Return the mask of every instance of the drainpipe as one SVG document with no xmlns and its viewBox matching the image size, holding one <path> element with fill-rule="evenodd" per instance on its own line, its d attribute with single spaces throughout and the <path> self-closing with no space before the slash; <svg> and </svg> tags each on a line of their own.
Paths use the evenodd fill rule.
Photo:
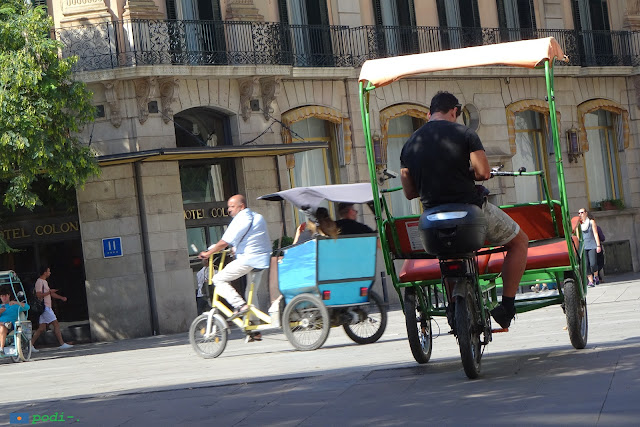
<svg viewBox="0 0 640 427">
<path fill-rule="evenodd" d="M 282 189 L 280 174 L 279 165 L 277 156 L 272 157 L 274 160 L 276 172 L 277 180 L 277 185 L 278 191 L 281 191 Z M 284 205 L 284 201 L 280 201 L 281 218 L 283 226 L 283 236 L 287 236 L 286 220 L 285 213 Z"/>
<path fill-rule="evenodd" d="M 134 176 L 136 188 L 139 217 L 139 222 L 141 233 L 141 238 L 143 255 L 143 265 L 146 276 L 152 333 L 154 336 L 158 334 L 158 315 L 156 303 L 156 297 L 151 260 L 149 239 L 148 234 L 148 225 L 146 217 L 146 208 L 143 195 L 141 177 L 140 162 L 134 162 Z"/>
<path fill-rule="evenodd" d="M 350 101 L 350 94 L 348 84 L 348 79 L 344 78 L 343 81 L 345 92 L 348 117 L 351 119 L 351 123 L 353 124 L 352 113 Z M 354 136 L 352 132 L 352 147 L 351 152 L 352 162 L 355 166 L 355 174 L 356 182 L 360 182 L 359 172 L 359 168 L 357 166 L 357 161 L 356 151 L 353 146 Z M 364 209 L 360 209 L 359 218 L 360 222 L 364 222 Z"/>
</svg>

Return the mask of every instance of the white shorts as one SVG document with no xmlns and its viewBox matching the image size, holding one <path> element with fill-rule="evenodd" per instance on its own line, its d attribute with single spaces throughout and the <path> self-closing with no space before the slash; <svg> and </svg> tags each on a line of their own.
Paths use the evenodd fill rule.
<svg viewBox="0 0 640 427">
<path fill-rule="evenodd" d="M 44 312 L 40 315 L 39 319 L 39 323 L 42 324 L 48 324 L 53 322 L 57 320 L 57 319 L 51 307 L 45 306 L 45 308 Z"/>
</svg>

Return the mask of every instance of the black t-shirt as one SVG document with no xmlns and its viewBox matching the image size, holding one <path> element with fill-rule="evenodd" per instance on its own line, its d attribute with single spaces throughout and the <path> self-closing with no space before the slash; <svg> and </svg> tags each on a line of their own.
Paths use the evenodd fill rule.
<svg viewBox="0 0 640 427">
<path fill-rule="evenodd" d="M 351 219 L 340 219 L 335 222 L 340 230 L 340 235 L 358 234 L 375 233 L 372 229 L 366 225 Z"/>
<path fill-rule="evenodd" d="M 417 130 L 407 141 L 403 147 L 400 158 L 402 168 L 408 168 L 422 203 L 425 208 L 433 207 L 445 203 L 466 203 L 482 206 L 482 200 L 476 191 L 474 178 L 469 170 L 470 164 L 470 153 L 479 150 L 485 150 L 477 134 L 472 130 L 461 124 L 442 120 L 435 120 L 427 123 Z"/>
</svg>

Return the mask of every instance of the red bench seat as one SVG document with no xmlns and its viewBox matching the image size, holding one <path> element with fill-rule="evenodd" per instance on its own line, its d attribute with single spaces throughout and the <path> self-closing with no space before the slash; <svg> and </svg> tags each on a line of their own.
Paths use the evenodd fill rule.
<svg viewBox="0 0 640 427">
<path fill-rule="evenodd" d="M 403 265 L 399 274 L 399 279 L 403 282 L 439 279 L 441 276 L 438 259 L 409 259 L 404 261 Z M 478 267 L 481 275 L 485 273 L 490 259 L 491 254 L 478 256 Z"/>
<path fill-rule="evenodd" d="M 552 243 L 532 247 L 529 246 L 526 266 L 526 270 L 549 268 L 566 266 L 570 265 L 568 249 L 565 239 Z M 488 273 L 497 273 L 501 272 L 506 252 L 492 253 L 488 265 Z"/>
<path fill-rule="evenodd" d="M 504 208 L 505 212 L 511 216 L 521 227 L 531 240 L 538 240 L 536 244 L 528 248 L 527 270 L 569 266 L 570 262 L 566 240 L 556 238 L 564 236 L 561 213 L 559 204 L 554 206 L 554 213 L 559 233 L 556 234 L 549 208 L 545 205 L 529 205 Z M 399 274 L 400 281 L 405 282 L 428 280 L 435 280 L 441 277 L 438 259 L 405 259 Z M 403 258 L 403 254 L 423 252 L 422 248 L 410 244 L 409 234 L 411 228 L 417 228 L 418 218 L 404 218 L 394 222 L 400 244 L 398 248 L 391 242 L 391 250 L 395 253 L 397 258 Z M 503 265 L 505 252 L 500 252 L 480 256 L 478 260 L 479 274 L 499 273 Z M 577 218 L 572 218 L 572 229 L 576 226 Z M 391 236 L 390 224 L 387 224 L 387 236 Z M 574 244 L 577 244 L 577 238 L 573 236 Z M 547 239 L 552 239 L 548 244 L 543 242 Z"/>
</svg>

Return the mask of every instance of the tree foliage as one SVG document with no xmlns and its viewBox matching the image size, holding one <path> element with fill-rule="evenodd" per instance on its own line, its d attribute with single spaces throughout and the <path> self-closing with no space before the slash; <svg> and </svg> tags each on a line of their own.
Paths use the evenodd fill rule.
<svg viewBox="0 0 640 427">
<path fill-rule="evenodd" d="M 94 109 L 91 103 L 92 95 L 82 82 L 73 81 L 71 70 L 76 58 L 63 58 L 59 56 L 62 45 L 51 37 L 52 20 L 41 7 L 34 8 L 22 0 L 0 0 L 0 176 L 5 192 L 2 203 L 11 210 L 21 206 L 31 209 L 41 202 L 34 187 L 37 181 L 46 181 L 50 191 L 70 188 L 83 184 L 89 176 L 99 173 L 95 156 L 87 145 L 83 145 L 78 135 L 82 128 L 94 119 Z"/>
</svg>

